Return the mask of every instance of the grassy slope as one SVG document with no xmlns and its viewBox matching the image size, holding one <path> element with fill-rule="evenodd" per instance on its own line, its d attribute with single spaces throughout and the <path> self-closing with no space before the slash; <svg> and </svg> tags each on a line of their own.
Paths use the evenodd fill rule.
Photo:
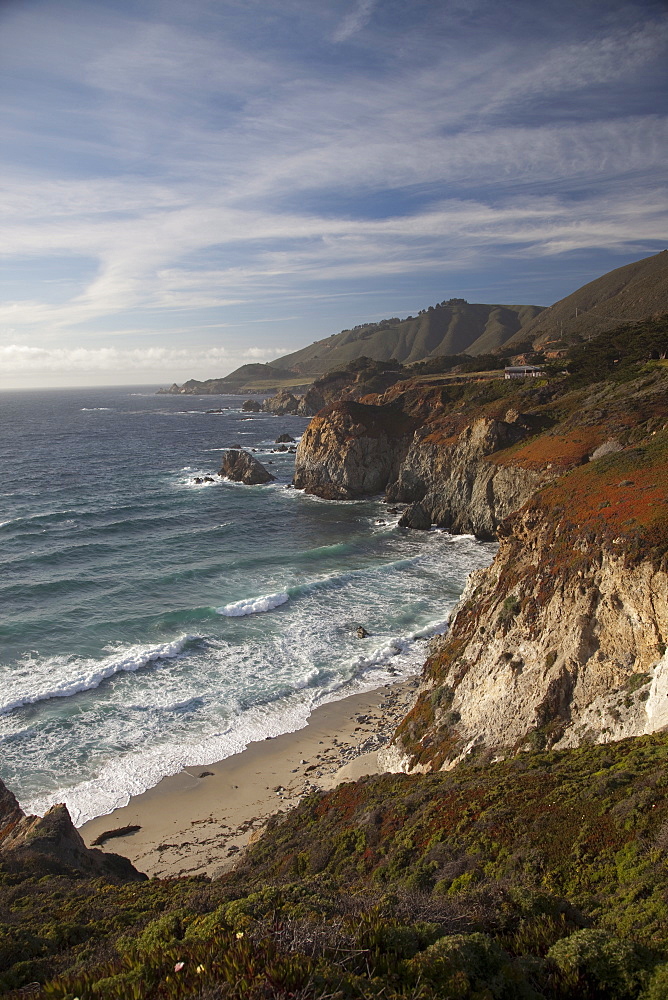
<svg viewBox="0 0 668 1000">
<path fill-rule="evenodd" d="M 2 876 L 0 950 L 6 966 L 21 958 L 3 978 L 6 985 L 60 971 L 44 995 L 65 998 L 290 997 L 501 998 L 661 997 L 661 992 L 644 992 L 668 975 L 668 737 L 658 735 L 572 751 L 529 754 L 495 764 L 480 760 L 450 772 L 426 776 L 382 775 L 311 796 L 285 818 L 275 821 L 238 872 L 217 881 L 188 879 L 119 886 L 79 879 Z"/>
<path fill-rule="evenodd" d="M 510 340 L 511 344 L 528 338 L 538 346 L 563 340 L 572 343 L 575 338 L 587 338 L 615 328 L 622 321 L 639 321 L 648 316 L 665 312 L 668 305 L 668 250 L 614 270 L 586 284 L 570 295 L 548 308 Z"/>
<path fill-rule="evenodd" d="M 478 355 L 499 347 L 536 315 L 540 307 L 528 306 L 500 306 L 468 303 L 456 298 L 425 310 L 418 316 L 403 320 L 395 319 L 360 326 L 323 339 L 301 350 L 280 358 L 270 364 L 297 368 L 303 372 L 326 371 L 363 356 L 378 360 L 395 359 L 406 364 L 441 355 L 453 355 L 467 351 Z"/>
</svg>

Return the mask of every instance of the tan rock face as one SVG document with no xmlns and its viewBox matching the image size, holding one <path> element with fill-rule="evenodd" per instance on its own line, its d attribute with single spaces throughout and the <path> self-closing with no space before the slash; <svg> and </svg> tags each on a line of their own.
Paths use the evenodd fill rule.
<svg viewBox="0 0 668 1000">
<path fill-rule="evenodd" d="M 437 439 L 428 424 L 416 431 L 410 447 L 400 466 L 396 480 L 387 487 L 387 500 L 394 502 L 419 502 L 428 512 L 432 522 L 455 533 L 472 533 L 482 538 L 494 538 L 498 524 L 507 516 L 519 508 L 535 489 L 544 474 L 520 468 L 499 466 L 488 460 L 489 456 L 523 438 L 527 433 L 521 424 L 481 417 L 465 427 L 451 443 Z"/>
<path fill-rule="evenodd" d="M 294 486 L 328 499 L 352 499 L 376 494 L 384 490 L 389 480 L 396 474 L 397 466 L 408 446 L 415 424 L 404 413 L 344 400 L 326 407 L 309 423 L 297 449 L 294 482 Z"/>
<path fill-rule="evenodd" d="M 262 409 L 266 412 L 274 413 L 278 415 L 291 414 L 296 414 L 300 412 L 299 407 L 302 397 L 297 397 L 289 389 L 281 389 L 275 395 L 264 400 L 262 404 Z"/>
<path fill-rule="evenodd" d="M 668 574 L 650 558 L 631 559 L 620 544 L 615 549 L 595 538 L 572 538 L 571 559 L 555 565 L 555 525 L 548 520 L 540 520 L 534 508 L 513 517 L 492 567 L 473 574 L 447 637 L 426 664 L 424 688 L 413 711 L 401 725 L 392 767 L 447 768 L 477 747 L 503 754 L 533 748 L 577 746 L 584 741 L 603 742 L 654 731 L 668 724 L 668 659 L 664 656 L 668 631 Z"/>
</svg>

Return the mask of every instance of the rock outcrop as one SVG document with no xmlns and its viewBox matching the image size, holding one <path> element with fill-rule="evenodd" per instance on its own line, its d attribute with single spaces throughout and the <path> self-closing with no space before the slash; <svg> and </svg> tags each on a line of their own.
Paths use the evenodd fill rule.
<svg viewBox="0 0 668 1000">
<path fill-rule="evenodd" d="M 397 478 L 387 488 L 387 501 L 418 504 L 417 513 L 424 512 L 422 517 L 454 533 L 472 533 L 481 538 L 492 539 L 500 522 L 530 496 L 542 476 L 538 472 L 496 464 L 487 458 L 526 437 L 529 429 L 512 409 L 502 420 L 483 417 L 476 419 L 451 440 L 435 432 L 429 424 L 416 431 L 410 446 L 399 467 Z M 408 526 L 417 527 L 412 509 L 405 516 Z"/>
<path fill-rule="evenodd" d="M 239 482 L 249 485 L 261 485 L 275 480 L 274 476 L 256 459 L 250 454 L 243 450 L 230 449 L 222 454 L 222 464 L 218 475 L 235 482 Z"/>
<path fill-rule="evenodd" d="M 261 403 L 256 400 L 248 399 L 243 402 L 242 407 L 242 412 L 251 412 L 258 413 L 262 411 L 262 407 Z"/>
<path fill-rule="evenodd" d="M 433 521 L 428 510 L 421 502 L 417 502 L 410 505 L 399 518 L 398 527 L 408 527 L 417 530 L 429 530 Z"/>
<path fill-rule="evenodd" d="M 293 414 L 297 414 L 299 411 L 300 402 L 302 398 L 297 396 L 288 389 L 281 389 L 273 396 L 266 398 L 262 404 L 262 409 L 266 412 L 272 413 L 278 415 Z"/>
<path fill-rule="evenodd" d="M 416 422 L 397 409 L 344 401 L 329 405 L 311 420 L 297 448 L 294 485 L 327 499 L 353 499 L 382 493 L 390 479 L 396 476 L 398 466 L 410 442 Z"/>
<path fill-rule="evenodd" d="M 449 766 L 474 751 L 484 750 L 503 755 L 524 749 L 567 748 L 586 742 L 607 742 L 668 727 L 668 536 L 667 475 L 668 430 L 653 433 L 647 445 L 605 455 L 548 484 L 500 528 L 500 550 L 490 569 L 475 572 L 441 647 L 425 664 L 423 693 L 398 732 L 393 754 L 386 756 L 385 766 L 431 770 Z"/>
<path fill-rule="evenodd" d="M 534 470 L 498 462 L 494 457 L 531 434 L 536 420 L 509 407 L 498 416 L 448 412 L 452 401 L 443 395 L 444 389 L 404 382 L 390 400 L 381 396 L 379 405 L 345 400 L 324 408 L 308 425 L 297 451 L 294 484 L 324 498 L 341 499 L 373 495 L 385 490 L 387 501 L 412 504 L 401 523 L 410 527 L 428 527 L 432 522 L 454 533 L 473 533 L 482 538 L 493 538 L 498 524 L 510 513 L 518 508 L 550 473 L 549 469 Z"/>
<path fill-rule="evenodd" d="M 26 816 L 12 792 L 0 781 L 0 860 L 4 866 L 12 870 L 29 868 L 51 874 L 78 872 L 88 875 L 99 876 L 125 881 L 136 880 L 145 880 L 148 876 L 138 872 L 128 860 L 118 855 L 87 848 L 83 840 L 73 824 L 65 805 L 55 805 L 42 817 Z"/>
</svg>

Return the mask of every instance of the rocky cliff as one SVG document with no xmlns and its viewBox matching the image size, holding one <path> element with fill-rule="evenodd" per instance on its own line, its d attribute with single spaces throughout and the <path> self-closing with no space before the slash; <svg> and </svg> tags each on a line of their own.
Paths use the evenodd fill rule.
<svg viewBox="0 0 668 1000">
<path fill-rule="evenodd" d="M 551 471 L 496 463 L 492 457 L 532 434 L 538 419 L 507 405 L 507 401 L 523 393 L 504 382 L 474 382 L 469 386 L 466 406 L 460 406 L 460 388 L 453 389 L 423 380 L 408 380 L 382 396 L 376 396 L 378 403 L 340 401 L 325 408 L 310 422 L 297 451 L 294 483 L 308 492 L 332 499 L 367 496 L 385 491 L 387 501 L 418 504 L 428 520 L 455 532 L 472 532 L 483 538 L 492 538 L 499 522 L 519 506 Z M 405 524 L 418 526 L 409 510 Z M 532 396 L 529 387 L 523 396 Z"/>
<path fill-rule="evenodd" d="M 146 876 L 138 872 L 128 860 L 118 855 L 87 848 L 72 822 L 67 809 L 64 805 L 55 805 L 42 817 L 26 816 L 11 791 L 0 781 L 0 862 L 4 868 L 39 871 L 46 873 L 64 873 L 78 872 L 83 874 L 123 880 L 145 880 Z"/>
<path fill-rule="evenodd" d="M 472 752 L 512 753 L 523 749 L 562 748 L 653 732 L 668 726 L 668 490 L 668 387 L 662 378 L 643 399 L 654 401 L 621 449 L 597 448 L 591 461 L 553 479 L 499 527 L 500 551 L 491 567 L 474 575 L 448 633 L 425 666 L 423 692 L 399 730 L 386 762 L 390 767 L 434 769 L 450 765 Z M 627 387 L 630 409 L 643 398 L 642 387 Z"/>
<path fill-rule="evenodd" d="M 401 458 L 408 447 L 415 423 L 409 416 L 397 409 L 343 401 L 327 406 L 310 422 L 297 448 L 294 485 L 327 499 L 352 499 L 375 494 L 383 490 L 389 479 L 395 475 Z"/>
<path fill-rule="evenodd" d="M 609 372 L 587 360 L 587 365 L 543 384 L 479 383 L 457 391 L 422 381 L 395 386 L 372 404 L 339 403 L 324 409 L 307 428 L 297 456 L 296 484 L 328 497 L 369 495 L 385 489 L 387 500 L 410 503 L 402 523 L 424 528 L 432 521 L 450 530 L 500 538 L 499 554 L 490 568 L 475 575 L 447 636 L 425 666 L 424 689 L 384 760 L 391 767 L 428 769 L 447 767 L 474 751 L 502 755 L 530 748 L 574 746 L 584 741 L 602 742 L 654 731 L 668 724 L 668 440 L 668 369 L 658 356 L 668 344 L 668 322 L 664 319 L 630 337 L 629 358 L 612 358 Z M 383 414 L 395 421 L 396 433 L 385 431 Z"/>
</svg>

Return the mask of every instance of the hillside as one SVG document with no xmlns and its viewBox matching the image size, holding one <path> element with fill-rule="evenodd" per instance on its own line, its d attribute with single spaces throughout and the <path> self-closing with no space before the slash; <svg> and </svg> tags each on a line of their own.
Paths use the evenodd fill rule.
<svg viewBox="0 0 668 1000">
<path fill-rule="evenodd" d="M 664 1000 L 668 986 L 668 871 L 665 860 L 668 827 L 667 736 L 657 735 L 561 753 L 528 753 L 498 764 L 478 757 L 451 773 L 421 776 L 380 775 L 309 796 L 286 817 L 276 817 L 236 871 L 212 881 L 200 877 L 136 882 L 84 877 L 77 870 L 51 875 L 41 867 L 19 871 L 0 860 L 0 989 L 9 1000 L 27 996 L 75 1000 L 381 1000 Z"/>
<path fill-rule="evenodd" d="M 614 270 L 589 283 L 550 307 L 471 304 L 460 298 L 454 298 L 423 310 L 415 317 L 386 319 L 378 323 L 363 324 L 315 342 L 309 346 L 265 364 L 247 364 L 225 377 L 200 381 L 192 379 L 159 392 L 174 394 L 270 393 L 282 390 L 303 391 L 318 377 L 362 358 L 378 361 L 396 361 L 406 366 L 448 356 L 466 355 L 470 358 L 503 352 L 506 356 L 527 350 L 560 349 L 592 338 L 625 322 L 637 322 L 668 311 L 668 250 Z"/>
<path fill-rule="evenodd" d="M 559 342 L 572 343 L 595 336 L 624 322 L 636 322 L 668 310 L 668 249 L 660 253 L 614 270 L 587 284 L 542 312 L 509 340 L 509 345 L 530 341 L 536 348 Z"/>
<path fill-rule="evenodd" d="M 402 320 L 395 318 L 372 324 L 365 324 L 318 341 L 306 348 L 280 358 L 269 364 L 282 368 L 288 368 L 305 373 L 322 373 L 364 356 L 374 360 L 384 361 L 393 359 L 406 364 L 441 355 L 466 353 L 472 355 L 487 353 L 504 344 L 540 313 L 542 307 L 526 305 L 518 306 L 471 304 L 462 299 L 452 299 L 421 311 L 419 315 Z"/>
<path fill-rule="evenodd" d="M 528 745 L 566 747 L 653 731 L 668 722 L 663 702 L 668 682 L 668 665 L 662 658 L 668 633 L 668 468 L 665 461 L 668 437 L 668 316 L 608 332 L 574 349 L 566 368 L 542 379 L 477 381 L 448 386 L 428 378 L 400 381 L 380 395 L 331 403 L 313 418 L 299 442 L 294 484 L 327 499 L 353 499 L 384 491 L 388 503 L 409 503 L 399 525 L 424 529 L 433 524 L 454 533 L 501 540 L 493 565 L 469 582 L 474 599 L 464 603 L 438 651 L 426 662 L 423 693 L 401 727 L 385 765 L 405 769 L 437 769 L 463 759 L 475 747 L 506 754 Z"/>
<path fill-rule="evenodd" d="M 571 1000 L 665 1000 L 668 992 L 668 368 L 668 316 L 616 328 L 580 346 L 547 378 L 445 384 L 426 373 L 359 400 L 332 401 L 312 420 L 300 443 L 296 474 L 313 493 L 348 498 L 384 489 L 391 500 L 411 504 L 401 521 L 499 537 L 499 552 L 489 568 L 474 572 L 447 633 L 432 642 L 417 698 L 383 755 L 387 772 L 305 795 L 294 810 L 274 816 L 234 869 L 219 876 L 142 881 L 119 860 L 83 850 L 62 806 L 41 821 L 25 816 L 0 784 L 0 993 L 10 1000 L 28 996 L 61 1000 Z M 383 369 L 362 367 L 373 381 L 384 377 Z"/>
</svg>

